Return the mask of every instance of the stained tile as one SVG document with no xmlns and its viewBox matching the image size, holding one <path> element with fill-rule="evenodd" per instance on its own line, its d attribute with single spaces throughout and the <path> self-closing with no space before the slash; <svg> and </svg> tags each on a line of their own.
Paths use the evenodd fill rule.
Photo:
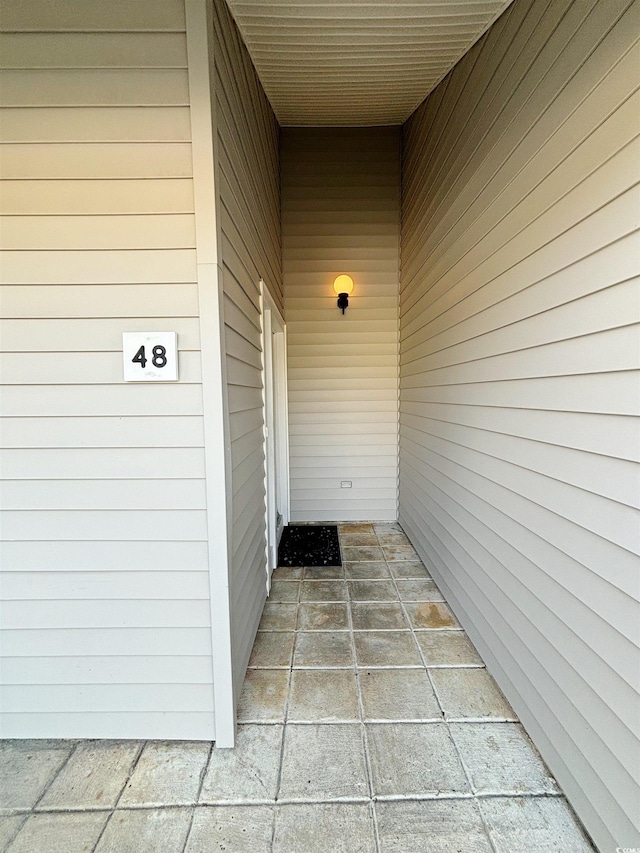
<svg viewBox="0 0 640 853">
<path fill-rule="evenodd" d="M 373 603 L 351 602 L 352 623 L 355 630 L 367 630 L 371 631 L 382 630 L 400 630 L 409 628 L 400 604 L 393 602 L 377 602 Z"/>
<path fill-rule="evenodd" d="M 396 601 L 398 597 L 394 583 L 390 580 L 364 580 L 360 581 L 348 581 L 349 595 L 351 600 L 360 601 Z"/>
<path fill-rule="evenodd" d="M 464 665 L 483 665 L 483 662 L 472 643 L 464 632 L 459 630 L 445 630 L 441 631 L 422 631 L 416 632 L 416 639 L 422 650 L 427 666 Z"/>
<path fill-rule="evenodd" d="M 341 532 L 340 537 L 341 546 L 378 546 L 378 539 L 374 532 L 365 533 Z"/>
<path fill-rule="evenodd" d="M 490 718 L 515 720 L 515 714 L 493 679 L 484 668 L 453 668 L 451 669 L 432 669 L 431 674 L 435 688 L 447 718 Z"/>
<path fill-rule="evenodd" d="M 108 808 L 114 806 L 129 777 L 142 745 L 132 741 L 84 741 L 80 743 L 46 792 L 39 804 L 39 808 Z"/>
<path fill-rule="evenodd" d="M 359 679 L 365 717 L 369 720 L 441 720 L 441 712 L 427 674 L 424 670 L 412 669 L 360 670 Z"/>
<path fill-rule="evenodd" d="M 298 602 L 299 581 L 291 580 L 273 580 L 271 586 L 269 597 L 269 601 L 274 603 L 293 602 Z"/>
<path fill-rule="evenodd" d="M 388 631 L 384 632 L 358 632 L 354 634 L 357 664 L 362 667 L 391 666 L 421 666 L 422 664 L 416 645 L 410 632 Z"/>
<path fill-rule="evenodd" d="M 31 815 L 21 829 L 8 849 L 12 853 L 59 853 L 86 853 L 93 850 L 98 839 L 109 816 L 109 812 L 102 811 L 98 812 L 84 812 L 53 814 L 36 813 Z"/>
<path fill-rule="evenodd" d="M 382 534 L 391 533 L 403 533 L 402 528 L 398 522 L 378 522 L 373 525 L 375 531 L 378 535 Z"/>
<path fill-rule="evenodd" d="M 214 803 L 274 801 L 276 795 L 283 731 L 283 725 L 263 725 L 250 724 L 238 726 L 236 741 L 236 746 L 232 749 L 213 749 L 204 780 L 200 797 L 202 803 Z"/>
<path fill-rule="evenodd" d="M 290 567 L 278 567 L 272 572 L 272 581 L 285 579 L 298 580 L 302 578 L 303 571 L 303 567 Z"/>
<path fill-rule="evenodd" d="M 193 808 L 166 808 L 162 809 L 127 810 L 114 812 L 96 848 L 95 853 L 182 853 L 191 823 Z"/>
<path fill-rule="evenodd" d="M 410 543 L 403 542 L 396 544 L 384 544 L 382 547 L 384 557 L 387 562 L 394 561 L 415 561 L 420 559 L 417 553 Z"/>
<path fill-rule="evenodd" d="M 344 571 L 342 566 L 327 566 L 319 567 L 308 567 L 304 568 L 304 580 L 339 580 L 344 578 Z"/>
<path fill-rule="evenodd" d="M 312 632 L 308 633 L 300 632 L 297 636 L 293 667 L 349 667 L 353 665 L 353 656 L 350 632 Z"/>
<path fill-rule="evenodd" d="M 381 853 L 463 853 L 493 853 L 486 833 L 478 807 L 475 802 L 465 799 L 445 801 L 376 802 L 376 809 Z"/>
<path fill-rule="evenodd" d="M 280 787 L 278 800 L 334 800 L 369 796 L 367 781 L 361 727 L 357 725 L 288 725 L 286 729 Z"/>
<path fill-rule="evenodd" d="M 275 603 L 267 601 L 264 606 L 262 617 L 259 626 L 259 630 L 264 631 L 291 631 L 295 629 L 296 625 L 297 604 Z"/>
<path fill-rule="evenodd" d="M 246 673 L 238 705 L 238 721 L 243 722 L 258 721 L 283 722 L 288 691 L 289 677 L 289 671 L 280 669 L 251 669 Z"/>
<path fill-rule="evenodd" d="M 302 630 L 335 630 L 348 629 L 349 625 L 347 604 L 343 603 L 306 603 L 299 606 L 298 628 Z"/>
<path fill-rule="evenodd" d="M 380 561 L 384 559 L 381 548 L 376 546 L 345 546 L 342 550 L 343 560 L 348 562 L 363 561 Z"/>
<path fill-rule="evenodd" d="M 344 567 L 347 579 L 359 580 L 374 579 L 388 579 L 390 575 L 386 562 L 381 561 L 377 562 L 373 561 L 363 562 L 345 563 Z"/>
<path fill-rule="evenodd" d="M 410 541 L 404 533 L 399 531 L 388 531 L 384 532 L 378 532 L 377 537 L 379 544 L 384 547 L 389 546 L 400 546 L 405 545 L 412 548 Z"/>
<path fill-rule="evenodd" d="M 560 790 L 521 726 L 514 723 L 454 723 L 449 727 L 462 761 L 470 775 L 473 791 L 484 794 L 541 794 L 556 793 Z"/>
<path fill-rule="evenodd" d="M 269 806 L 210 806 L 197 809 L 184 853 L 213 853 L 213 851 L 224 851 L 230 853 L 271 853 L 274 808 Z"/>
<path fill-rule="evenodd" d="M 350 523 L 341 523 L 338 525 L 339 529 L 339 533 L 360 534 L 370 534 L 374 532 L 374 525 L 370 523 L 354 522 Z"/>
<path fill-rule="evenodd" d="M 249 667 L 290 667 L 292 659 L 295 634 L 291 632 L 258 631 L 249 661 Z"/>
<path fill-rule="evenodd" d="M 484 816 L 496 853 L 518 853 L 528 851 L 539 853 L 558 853 L 558 851 L 571 851 L 571 853 L 593 853 L 593 849 L 565 799 L 557 797 L 529 798 L 489 798 L 480 800 L 480 808 Z"/>
<path fill-rule="evenodd" d="M 388 567 L 392 577 L 409 579 L 414 578 L 429 578 L 430 574 L 422 562 L 418 560 L 407 561 L 389 562 Z"/>
<path fill-rule="evenodd" d="M 347 599 L 347 591 L 346 582 L 337 580 L 319 581 L 308 581 L 304 580 L 301 586 L 301 594 L 300 601 L 307 602 L 313 601 L 320 602 L 343 601 Z"/>
<path fill-rule="evenodd" d="M 327 722 L 359 719 L 359 714 L 354 671 L 350 670 L 294 670 L 291 675 L 291 686 L 288 713 L 288 721 L 306 721 Z"/>
<path fill-rule="evenodd" d="M 57 741 L 7 740 L 0 742 L 0 777 L 2 781 L 0 788 L 0 808 L 11 809 L 31 809 L 47 786 L 52 780 L 72 751 L 74 744 Z"/>
<path fill-rule="evenodd" d="M 412 625 L 415 629 L 437 629 L 458 628 L 459 625 L 450 609 L 444 603 L 427 601 L 428 602 L 406 602 L 405 607 Z"/>
<path fill-rule="evenodd" d="M 147 743 L 125 788 L 117 806 L 144 805 L 190 804 L 196 802 L 201 778 L 208 760 L 210 745 L 206 742 L 189 742 L 174 741 Z"/>
<path fill-rule="evenodd" d="M 421 578 L 422 579 L 400 579 L 396 580 L 396 584 L 401 601 L 443 601 L 443 597 L 433 580 Z"/>
<path fill-rule="evenodd" d="M 372 774 L 373 796 L 423 796 L 461 793 L 469 790 L 467 781 L 446 726 L 441 723 L 418 724 L 414 723 L 392 724 L 380 724 L 366 723 L 367 742 Z"/>
<path fill-rule="evenodd" d="M 372 813 L 369 804 L 321 803 L 312 805 L 286 805 L 277 807 L 273 853 L 359 853 L 376 853 Z"/>
</svg>

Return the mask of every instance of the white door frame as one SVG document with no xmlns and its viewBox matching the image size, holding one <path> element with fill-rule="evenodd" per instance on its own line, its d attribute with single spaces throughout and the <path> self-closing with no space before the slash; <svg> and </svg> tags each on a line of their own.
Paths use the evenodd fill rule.
<svg viewBox="0 0 640 853">
<path fill-rule="evenodd" d="M 283 528 L 289 521 L 289 456 L 286 347 L 286 326 L 283 318 L 262 279 L 260 283 L 261 297 L 262 346 L 265 481 L 266 508 L 265 512 L 267 592 L 270 588 L 271 575 L 277 564 L 277 549 Z"/>
</svg>

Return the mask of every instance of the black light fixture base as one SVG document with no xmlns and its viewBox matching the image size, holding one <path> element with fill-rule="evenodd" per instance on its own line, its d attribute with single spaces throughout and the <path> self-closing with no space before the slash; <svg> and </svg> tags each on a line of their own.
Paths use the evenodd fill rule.
<svg viewBox="0 0 640 853">
<path fill-rule="evenodd" d="M 337 305 L 340 310 L 341 308 L 343 315 L 345 312 L 345 310 L 348 305 L 348 293 L 344 292 L 338 295 Z"/>
</svg>

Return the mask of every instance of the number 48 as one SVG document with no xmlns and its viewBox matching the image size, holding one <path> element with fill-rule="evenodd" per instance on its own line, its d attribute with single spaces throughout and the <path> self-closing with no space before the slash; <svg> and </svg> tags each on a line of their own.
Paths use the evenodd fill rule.
<svg viewBox="0 0 640 853">
<path fill-rule="evenodd" d="M 161 368 L 165 367 L 167 363 L 166 352 L 166 348 L 161 345 L 155 345 L 152 350 L 152 357 L 151 361 L 153 366 L 157 368 Z M 148 361 L 146 354 L 145 346 L 143 344 L 138 350 L 132 360 L 133 363 L 139 363 L 141 368 L 145 368 Z"/>
</svg>

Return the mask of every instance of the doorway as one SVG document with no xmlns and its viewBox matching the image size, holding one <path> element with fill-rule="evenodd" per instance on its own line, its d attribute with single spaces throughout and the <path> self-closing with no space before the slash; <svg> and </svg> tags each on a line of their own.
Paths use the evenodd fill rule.
<svg viewBox="0 0 640 853">
<path fill-rule="evenodd" d="M 277 565 L 277 553 L 282 531 L 289 521 L 289 464 L 286 349 L 286 326 L 282 315 L 272 299 L 262 279 L 260 283 L 261 294 L 263 373 L 264 433 L 265 481 L 266 509 L 267 593 L 270 589 L 272 572 Z"/>
</svg>

